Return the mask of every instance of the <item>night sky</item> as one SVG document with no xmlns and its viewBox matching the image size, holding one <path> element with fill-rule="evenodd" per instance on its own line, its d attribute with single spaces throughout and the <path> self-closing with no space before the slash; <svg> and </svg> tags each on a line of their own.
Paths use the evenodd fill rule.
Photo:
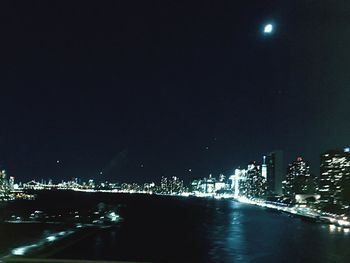
<svg viewBox="0 0 350 263">
<path fill-rule="evenodd" d="M 0 1 L 0 115 L 1 119 L 0 140 L 0 165 L 18 180 L 47 179 L 61 180 L 76 177 L 125 182 L 141 182 L 157 180 L 163 175 L 176 175 L 186 180 L 222 173 L 229 176 L 237 166 L 244 166 L 251 160 L 261 160 L 262 155 L 277 149 L 282 149 L 288 162 L 300 154 L 311 162 L 312 170 L 317 173 L 320 153 L 328 149 L 348 146 L 350 142 L 350 6 L 349 0 L 251 1 L 129 1 Z M 265 23 L 274 24 L 273 34 L 262 34 Z"/>
</svg>

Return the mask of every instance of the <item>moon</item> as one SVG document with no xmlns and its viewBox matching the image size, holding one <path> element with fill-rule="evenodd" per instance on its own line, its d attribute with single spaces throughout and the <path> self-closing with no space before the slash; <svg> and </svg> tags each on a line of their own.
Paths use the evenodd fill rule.
<svg viewBox="0 0 350 263">
<path fill-rule="evenodd" d="M 264 27 L 264 33 L 267 34 L 271 34 L 273 30 L 273 25 L 271 24 L 266 24 Z"/>
</svg>

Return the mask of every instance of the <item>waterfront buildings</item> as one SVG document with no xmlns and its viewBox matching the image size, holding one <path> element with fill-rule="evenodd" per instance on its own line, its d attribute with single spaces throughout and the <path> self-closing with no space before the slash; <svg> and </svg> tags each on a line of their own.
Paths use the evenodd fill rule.
<svg viewBox="0 0 350 263">
<path fill-rule="evenodd" d="M 6 172 L 7 171 L 3 170 L 1 171 L 0 172 L 0 194 L 3 194 L 9 191 L 9 184 L 6 178 Z"/>
<path fill-rule="evenodd" d="M 252 162 L 247 165 L 244 169 L 239 168 L 235 169 L 235 173 L 227 178 L 222 174 L 217 177 L 210 175 L 201 179 L 193 180 L 190 185 L 190 189 L 186 188 L 182 180 L 178 176 L 165 177 L 164 175 L 158 183 L 151 182 L 142 184 L 132 183 L 126 183 L 96 182 L 92 179 L 85 181 L 75 178 L 69 181 L 63 181 L 55 185 L 50 179 L 47 184 L 43 179 L 40 183 L 34 180 L 24 184 L 19 184 L 20 189 L 48 190 L 52 189 L 69 190 L 108 191 L 130 193 L 168 194 L 173 195 L 179 194 L 184 195 L 188 193 L 213 195 L 228 194 L 236 197 L 259 198 L 263 198 L 279 200 L 286 199 L 289 203 L 293 199 L 297 202 L 316 202 L 309 197 L 314 197 L 314 200 L 318 200 L 320 194 L 321 196 L 320 203 L 333 204 L 350 204 L 350 149 L 347 148 L 343 150 L 329 151 L 321 155 L 321 174 L 319 180 L 319 187 L 316 183 L 316 178 L 311 175 L 309 165 L 302 157 L 298 157 L 291 163 L 288 166 L 286 175 L 283 171 L 283 156 L 281 151 L 275 151 L 263 157 L 262 163 Z M 0 193 L 6 189 L 9 191 L 14 189 L 14 178 L 5 179 L 5 173 L 3 170 L 0 174 Z"/>
<path fill-rule="evenodd" d="M 259 165 L 255 162 L 251 162 L 248 166 L 245 175 L 245 179 L 241 185 L 240 187 L 240 191 L 241 195 L 243 195 L 249 198 L 261 198 L 265 196 L 267 187 L 266 183 L 266 179 L 262 176 L 261 166 Z"/>
<path fill-rule="evenodd" d="M 225 176 L 222 174 L 220 174 L 218 179 L 210 174 L 209 177 L 206 177 L 201 179 L 193 180 L 190 185 L 190 191 L 194 193 L 207 193 L 205 194 L 225 193 L 229 192 L 232 193 L 231 188 L 233 183 L 232 182 L 232 176 L 227 180 Z"/>
<path fill-rule="evenodd" d="M 349 205 L 350 201 L 350 148 L 346 148 L 343 150 L 331 150 L 321 154 L 320 159 L 320 168 L 319 191 L 321 197 L 320 201 L 324 203 L 341 204 L 345 203 Z"/>
<path fill-rule="evenodd" d="M 159 188 L 160 193 L 164 194 L 168 194 L 179 193 L 183 192 L 184 187 L 182 179 L 181 181 L 177 176 L 173 176 L 169 178 L 162 176 L 160 186 L 160 190 Z"/>
<path fill-rule="evenodd" d="M 235 168 L 235 173 L 229 178 L 231 179 L 232 191 L 235 197 L 246 194 L 245 193 L 245 186 L 246 174 L 246 170 L 244 169 L 237 168 L 236 170 Z"/>
</svg>

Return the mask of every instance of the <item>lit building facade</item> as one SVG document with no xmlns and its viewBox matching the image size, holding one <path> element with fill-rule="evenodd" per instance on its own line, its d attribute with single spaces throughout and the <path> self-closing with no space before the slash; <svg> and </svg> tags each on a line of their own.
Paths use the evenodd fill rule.
<svg viewBox="0 0 350 263">
<path fill-rule="evenodd" d="M 350 199 L 349 195 L 350 187 L 350 148 L 346 148 L 343 150 L 334 150 L 328 151 L 322 154 L 320 158 L 320 170 L 319 189 L 319 193 L 321 197 L 320 201 L 326 203 L 340 204 L 344 202 L 349 203 Z"/>
<path fill-rule="evenodd" d="M 245 173 L 245 178 L 241 185 L 240 190 L 240 194 L 249 198 L 260 198 L 265 196 L 266 194 L 266 180 L 262 175 L 261 166 L 257 164 L 255 163 L 257 162 L 253 162 L 249 164 Z"/>
<path fill-rule="evenodd" d="M 4 193 L 4 192 L 8 191 L 8 183 L 6 177 L 6 172 L 7 171 L 4 170 L 0 171 L 0 192 Z"/>
<path fill-rule="evenodd" d="M 294 198 L 296 194 L 306 195 L 315 194 L 316 192 L 316 182 L 314 177 L 310 173 L 310 167 L 308 163 L 301 157 L 297 157 L 297 159 L 288 165 L 286 177 L 283 183 L 283 195 Z"/>
<path fill-rule="evenodd" d="M 264 180 L 267 180 L 267 169 L 266 160 L 266 156 L 263 156 L 263 161 L 261 171 L 262 177 L 266 179 Z"/>
<path fill-rule="evenodd" d="M 216 192 L 220 191 L 224 191 L 228 190 L 227 186 L 226 177 L 222 174 L 220 174 L 219 178 L 220 179 L 215 182 L 215 190 Z"/>
<path fill-rule="evenodd" d="M 246 175 L 246 171 L 247 170 L 238 168 L 236 169 L 235 170 L 235 174 L 230 177 L 231 183 L 231 188 L 232 192 L 234 195 L 234 197 L 242 196 L 245 195 L 245 187 Z"/>
<path fill-rule="evenodd" d="M 161 179 L 160 186 L 160 193 L 167 194 L 169 194 L 180 193 L 184 191 L 183 181 L 178 178 L 179 177 L 173 176 L 169 178 L 163 176 Z"/>
<path fill-rule="evenodd" d="M 9 179 L 9 188 L 12 190 L 14 190 L 15 180 L 16 179 L 12 176 L 10 176 Z"/>
</svg>

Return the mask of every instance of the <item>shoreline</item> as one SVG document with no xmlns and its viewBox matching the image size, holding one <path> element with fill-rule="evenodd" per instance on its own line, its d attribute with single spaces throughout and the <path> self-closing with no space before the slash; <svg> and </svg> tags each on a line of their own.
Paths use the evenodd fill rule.
<svg viewBox="0 0 350 263">
<path fill-rule="evenodd" d="M 39 239 L 29 241 L 28 243 L 20 242 L 24 245 L 9 247 L 7 255 L 4 253 L 0 259 L 13 258 L 24 256 L 29 256 L 33 255 L 41 257 L 47 257 L 58 252 L 63 249 L 76 243 L 96 232 L 102 226 L 90 226 L 86 225 L 82 227 L 68 228 L 64 230 L 57 231 L 45 236 L 41 235 Z M 350 222 L 346 220 L 324 215 L 316 212 L 315 210 L 305 207 L 290 207 L 277 203 L 270 203 L 260 199 L 250 199 L 242 197 L 235 197 L 232 195 L 219 195 L 207 194 L 195 195 L 187 193 L 177 194 L 160 194 L 152 193 L 151 195 L 159 196 L 178 197 L 186 198 L 188 197 L 214 199 L 220 200 L 223 199 L 230 200 L 244 204 L 254 205 L 271 211 L 272 212 L 284 213 L 308 222 L 328 225 L 331 231 L 335 230 L 342 231 L 345 233 L 350 233 Z M 26 225 L 30 223 L 30 222 L 7 222 L 7 224 L 13 224 Z M 148 193 L 127 193 L 130 194 L 150 194 Z M 117 193 L 124 194 L 126 193 L 114 192 L 108 192 L 111 193 Z M 64 243 L 68 240 L 68 245 Z M 31 223 L 37 224 L 39 223 L 31 222 Z"/>
<path fill-rule="evenodd" d="M 350 221 L 345 219 L 341 219 L 320 213 L 317 212 L 307 207 L 289 207 L 275 204 L 271 204 L 260 200 L 258 201 L 252 200 L 247 198 L 239 197 L 234 199 L 239 202 L 253 205 L 265 208 L 270 209 L 277 212 L 285 213 L 294 217 L 298 217 L 305 221 L 320 224 L 328 224 L 331 230 L 332 229 L 338 228 L 338 230 L 342 230 L 346 233 L 350 233 Z"/>
</svg>

